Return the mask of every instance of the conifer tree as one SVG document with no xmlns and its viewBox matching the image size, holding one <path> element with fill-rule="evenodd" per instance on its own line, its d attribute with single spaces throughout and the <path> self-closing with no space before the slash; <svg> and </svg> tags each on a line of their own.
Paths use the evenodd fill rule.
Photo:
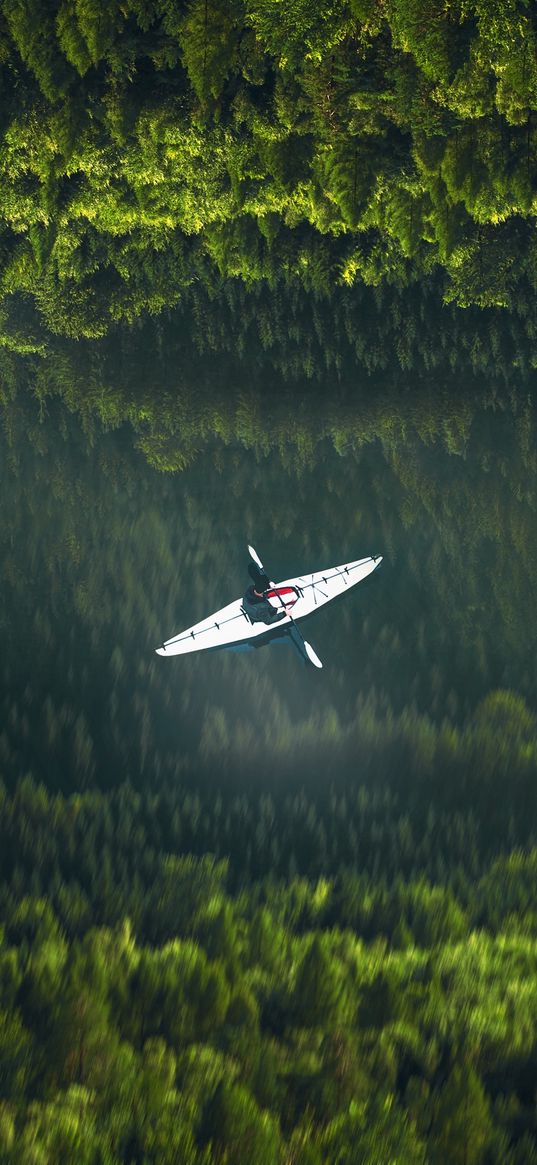
<svg viewBox="0 0 537 1165">
<path fill-rule="evenodd" d="M 430 1134 L 430 1153 L 432 1165 L 438 1165 L 448 1159 L 455 1165 L 480 1165 L 484 1162 L 487 1146 L 492 1135 L 492 1123 L 489 1103 L 485 1095 L 481 1080 L 471 1065 L 463 1062 L 455 1065 L 433 1106 L 433 1116 Z"/>
<path fill-rule="evenodd" d="M 298 968 L 294 993 L 294 1008 L 298 1024 L 308 1027 L 330 1027 L 338 1017 L 342 1001 L 343 983 L 336 964 L 328 956 L 319 936 L 315 936 L 305 953 Z"/>
</svg>

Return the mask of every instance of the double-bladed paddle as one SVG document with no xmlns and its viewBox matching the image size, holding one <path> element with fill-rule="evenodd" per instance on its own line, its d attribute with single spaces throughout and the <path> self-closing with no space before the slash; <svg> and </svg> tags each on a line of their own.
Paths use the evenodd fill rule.
<svg viewBox="0 0 537 1165">
<path fill-rule="evenodd" d="M 296 638 L 298 639 L 303 649 L 305 658 L 317 668 L 322 669 L 323 665 L 310 643 L 305 640 L 298 629 L 295 621 L 285 607 L 285 604 L 281 596 L 278 596 L 282 605 L 284 608 L 294 630 Z M 261 561 L 254 548 L 248 544 L 248 551 L 253 561 L 262 572 L 266 575 L 266 571 Z"/>
</svg>

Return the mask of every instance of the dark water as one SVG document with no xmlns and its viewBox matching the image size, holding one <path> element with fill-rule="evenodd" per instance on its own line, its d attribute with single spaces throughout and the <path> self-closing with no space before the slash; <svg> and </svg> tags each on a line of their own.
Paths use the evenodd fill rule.
<svg viewBox="0 0 537 1165">
<path fill-rule="evenodd" d="M 535 410 L 524 394 L 503 400 L 475 388 L 461 400 L 458 385 L 420 402 L 403 380 L 376 410 L 332 403 L 329 423 L 319 421 L 323 395 L 300 407 L 304 423 L 297 437 L 294 398 L 280 394 L 261 404 L 257 431 L 226 433 L 226 442 L 201 430 L 182 473 L 161 473 L 148 464 L 128 424 L 111 433 L 94 426 L 91 434 L 57 401 L 40 410 L 30 394 L 22 393 L 5 410 L 1 446 L 2 627 L 3 631 L 1 761 L 7 780 L 27 770 L 53 787 L 74 788 L 129 780 L 147 785 L 166 777 L 196 779 L 235 767 L 261 785 L 286 767 L 300 766 L 304 780 L 311 761 L 332 775 L 341 765 L 358 777 L 366 761 L 370 738 L 394 717 L 468 724 L 492 690 L 507 689 L 535 705 L 536 676 Z M 369 580 L 301 625 L 325 664 L 321 673 L 303 667 L 291 648 L 281 645 L 242 655 L 226 652 L 167 660 L 155 656 L 154 646 L 241 594 L 248 582 L 246 545 L 251 540 L 277 579 L 380 552 L 384 565 Z M 180 439 L 166 434 L 167 447 Z"/>
</svg>

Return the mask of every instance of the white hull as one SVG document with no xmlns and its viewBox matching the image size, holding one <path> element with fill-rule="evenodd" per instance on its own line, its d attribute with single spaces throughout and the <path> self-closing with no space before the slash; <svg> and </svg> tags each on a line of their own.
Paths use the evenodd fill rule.
<svg viewBox="0 0 537 1165">
<path fill-rule="evenodd" d="M 274 624 L 252 623 L 242 610 L 242 599 L 239 598 L 207 618 L 169 640 L 157 649 L 157 654 L 164 656 L 182 655 L 202 650 L 211 650 L 252 641 L 292 624 L 289 615 Z M 294 622 L 311 614 L 364 579 L 379 566 L 382 560 L 381 556 L 371 556 L 351 563 L 276 583 L 274 587 L 297 587 L 300 593 L 291 607 Z M 278 599 L 270 600 L 277 609 L 282 609 Z"/>
</svg>

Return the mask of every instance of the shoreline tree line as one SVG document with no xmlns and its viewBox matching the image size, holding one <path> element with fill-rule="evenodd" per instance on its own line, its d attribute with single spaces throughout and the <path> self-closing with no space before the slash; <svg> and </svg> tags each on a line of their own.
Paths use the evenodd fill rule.
<svg viewBox="0 0 537 1165">
<path fill-rule="evenodd" d="M 534 9 L 519 0 L 452 0 L 442 7 L 433 0 L 327 0 L 313 7 L 301 0 L 192 0 L 187 4 L 157 0 L 71 0 L 5 2 L 0 6 L 1 170 L 0 192 L 2 264 L 0 296 L 30 295 L 50 330 L 75 337 L 103 335 L 113 324 L 175 304 L 198 283 L 217 295 L 224 279 L 278 289 L 301 287 L 315 296 L 328 296 L 338 287 L 405 287 L 435 277 L 439 302 L 529 312 L 537 281 L 536 205 L 537 25 Z"/>
</svg>

